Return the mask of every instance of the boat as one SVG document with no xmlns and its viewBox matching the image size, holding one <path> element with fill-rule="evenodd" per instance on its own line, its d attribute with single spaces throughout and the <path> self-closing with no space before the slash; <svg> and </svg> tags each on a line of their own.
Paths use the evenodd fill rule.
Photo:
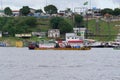
<svg viewBox="0 0 120 80">
<path fill-rule="evenodd" d="M 87 46 L 79 47 L 74 47 L 68 46 L 64 47 L 60 47 L 57 45 L 54 47 L 48 46 L 50 47 L 46 46 L 48 47 L 40 47 L 36 44 L 35 43 L 31 43 L 30 45 L 29 43 L 29 47 L 28 45 L 29 50 L 90 50 L 92 48 Z"/>
<path fill-rule="evenodd" d="M 94 45 L 90 45 L 91 48 L 114 48 L 116 46 L 109 44 L 111 43 L 101 43 Z"/>
<path fill-rule="evenodd" d="M 90 50 L 92 48 L 90 47 L 83 47 L 79 48 L 34 48 L 34 50 Z"/>
</svg>

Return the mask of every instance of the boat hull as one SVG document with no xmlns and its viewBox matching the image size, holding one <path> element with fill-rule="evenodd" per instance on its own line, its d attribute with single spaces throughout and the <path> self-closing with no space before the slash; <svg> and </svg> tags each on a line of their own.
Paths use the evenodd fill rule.
<svg viewBox="0 0 120 80">
<path fill-rule="evenodd" d="M 34 48 L 34 50 L 90 50 L 92 48 L 88 47 L 83 47 L 79 48 Z"/>
</svg>

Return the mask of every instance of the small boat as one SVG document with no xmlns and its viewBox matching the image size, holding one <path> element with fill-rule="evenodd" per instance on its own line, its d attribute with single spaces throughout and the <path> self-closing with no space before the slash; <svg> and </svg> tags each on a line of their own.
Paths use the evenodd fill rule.
<svg viewBox="0 0 120 80">
<path fill-rule="evenodd" d="M 92 45 L 89 47 L 94 48 L 114 48 L 115 46 L 108 43 L 101 43 L 96 45 Z"/>
</svg>

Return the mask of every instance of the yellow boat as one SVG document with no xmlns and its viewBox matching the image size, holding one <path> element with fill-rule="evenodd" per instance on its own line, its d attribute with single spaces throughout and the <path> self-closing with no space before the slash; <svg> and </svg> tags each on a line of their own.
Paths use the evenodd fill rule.
<svg viewBox="0 0 120 80">
<path fill-rule="evenodd" d="M 35 48 L 32 50 L 90 50 L 92 48 L 90 47 L 83 47 L 79 48 Z"/>
</svg>

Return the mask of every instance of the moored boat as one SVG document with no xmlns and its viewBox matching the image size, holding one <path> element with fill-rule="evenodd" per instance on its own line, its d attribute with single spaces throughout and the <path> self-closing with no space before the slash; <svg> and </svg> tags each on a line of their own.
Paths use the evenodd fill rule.
<svg viewBox="0 0 120 80">
<path fill-rule="evenodd" d="M 32 44 L 34 43 L 31 44 L 27 47 L 31 50 L 90 50 L 92 48 L 90 47 L 85 46 L 81 47 L 74 47 L 68 46 L 64 47 L 60 47 L 57 45 L 54 47 L 48 46 L 50 47 L 46 46 L 48 47 L 38 47 L 37 44 Z"/>
<path fill-rule="evenodd" d="M 90 50 L 92 48 L 90 47 L 83 47 L 79 48 L 34 48 L 34 50 Z"/>
</svg>

